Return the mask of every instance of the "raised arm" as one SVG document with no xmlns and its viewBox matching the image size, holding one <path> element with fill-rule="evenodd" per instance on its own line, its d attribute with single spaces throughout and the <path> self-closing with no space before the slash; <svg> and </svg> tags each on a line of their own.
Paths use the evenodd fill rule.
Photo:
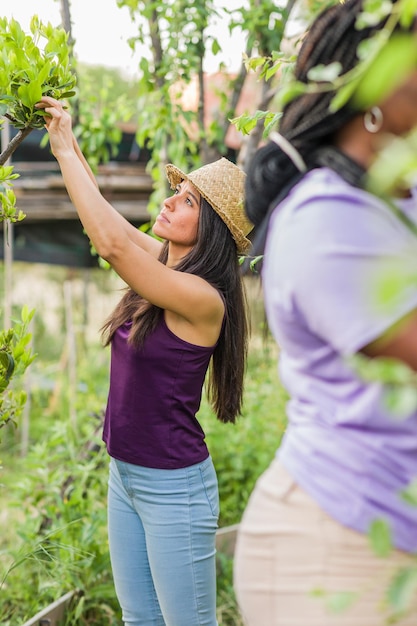
<svg viewBox="0 0 417 626">
<path fill-rule="evenodd" d="M 77 175 L 81 177 L 71 181 L 66 180 L 63 172 L 62 172 L 68 193 L 75 206 L 74 195 L 76 186 L 75 180 L 86 190 L 92 185 L 95 191 L 91 189 L 87 192 L 89 198 L 94 197 L 94 201 L 101 205 L 107 204 L 114 213 L 111 219 L 118 224 L 118 228 L 123 228 L 127 236 L 136 244 L 157 258 L 160 253 L 162 244 L 156 239 L 140 231 L 121 215 L 114 208 L 110 206 L 101 194 L 97 181 L 85 157 L 82 152 L 72 131 L 71 117 L 65 112 L 60 124 L 58 133 L 58 128 L 54 129 L 53 139 L 50 134 L 52 151 L 59 162 L 58 154 L 61 155 L 66 154 L 67 158 L 74 159 L 73 165 L 81 165 L 83 171 L 80 170 Z M 44 108 L 51 107 L 56 110 L 64 112 L 61 103 L 49 97 L 45 96 L 38 106 Z M 46 126 L 49 132 L 52 118 L 46 118 Z M 93 244 L 100 255 L 103 256 L 99 251 L 94 241 Z M 87 182 L 86 177 L 88 177 L 90 184 L 85 185 Z M 51 110 L 47 111 L 52 115 Z M 56 142 L 52 146 L 52 141 Z"/>
<path fill-rule="evenodd" d="M 49 132 L 52 151 L 60 166 L 66 188 L 84 227 L 98 254 L 109 262 L 114 269 L 129 286 L 155 305 L 172 312 L 196 326 L 217 326 L 221 321 L 224 309 L 223 303 L 217 291 L 200 277 L 171 269 L 157 260 L 161 246 L 160 242 L 150 236 L 135 230 L 138 236 L 132 236 L 132 227 L 102 196 L 94 180 L 85 164 L 85 159 L 80 157 L 73 135 L 70 117 L 59 102 L 49 97 L 43 97 L 40 104 L 50 116 L 46 120 L 46 126 Z"/>
<path fill-rule="evenodd" d="M 73 144 L 74 150 L 84 167 L 87 173 L 97 188 L 99 189 L 99 187 L 93 172 L 89 164 L 81 150 L 76 139 L 74 135 L 73 136 Z"/>
</svg>

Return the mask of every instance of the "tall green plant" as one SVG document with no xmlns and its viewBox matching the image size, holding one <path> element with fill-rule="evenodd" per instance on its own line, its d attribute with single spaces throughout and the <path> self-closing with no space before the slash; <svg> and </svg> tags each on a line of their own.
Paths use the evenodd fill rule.
<svg viewBox="0 0 417 626">
<path fill-rule="evenodd" d="M 31 335 L 28 328 L 35 311 L 29 311 L 27 307 L 23 307 L 20 320 L 16 321 L 11 329 L 5 329 L 0 332 L 0 429 L 10 422 L 16 424 L 26 402 L 26 393 L 22 390 L 11 389 L 11 382 L 17 376 L 22 374 L 34 359 L 30 346 Z M 0 222 L 7 228 L 8 223 L 20 221 L 26 216 L 16 208 L 16 197 L 11 187 L 12 181 L 16 179 L 18 175 L 14 173 L 12 166 L 0 166 Z"/>
<path fill-rule="evenodd" d="M 10 389 L 9 386 L 13 378 L 23 373 L 33 360 L 34 358 L 30 345 L 31 335 L 27 329 L 35 311 L 29 311 L 25 305 L 21 313 L 21 320 L 15 321 L 12 328 L 0 332 L 0 429 L 10 422 L 17 424 L 17 419 L 20 415 L 26 402 L 26 395 L 25 391 L 21 390 Z"/>
<path fill-rule="evenodd" d="M 0 115 L 8 119 L 10 124 L 19 131 L 3 150 L 0 156 L 0 219 L 6 230 L 8 223 L 20 221 L 26 216 L 16 206 L 16 197 L 12 188 L 12 182 L 18 176 L 10 165 L 5 165 L 18 146 L 33 129 L 44 127 L 44 111 L 38 110 L 35 105 L 43 95 L 49 95 L 59 99 L 74 96 L 75 76 L 70 67 L 66 33 L 63 29 L 55 28 L 50 24 L 43 24 L 35 15 L 30 22 L 30 34 L 26 33 L 15 19 L 0 18 Z M 33 314 L 24 307 L 19 321 L 10 329 L 3 330 L 0 334 L 0 428 L 10 422 L 15 423 L 24 406 L 26 398 L 24 391 L 16 391 L 10 388 L 12 378 L 25 370 L 34 358 L 29 347 L 31 336 L 27 329 Z M 3 123 L 1 119 L 0 129 Z"/>
</svg>

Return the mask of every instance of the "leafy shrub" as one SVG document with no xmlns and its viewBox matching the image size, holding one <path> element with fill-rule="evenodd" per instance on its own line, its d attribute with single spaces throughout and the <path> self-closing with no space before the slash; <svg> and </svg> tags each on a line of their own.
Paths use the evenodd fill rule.
<svg viewBox="0 0 417 626">
<path fill-rule="evenodd" d="M 115 599 L 108 555 L 106 521 L 107 455 L 101 442 L 101 417 L 81 414 L 76 433 L 67 422 L 56 421 L 45 430 L 43 439 L 32 446 L 30 453 L 22 463 L 22 472 L 18 480 L 8 484 L 9 489 L 13 492 L 14 502 L 9 502 L 9 506 L 15 505 L 19 512 L 16 536 L 10 541 L 10 528 L 7 534 L 9 540 L 0 554 L 0 563 L 6 567 L 0 585 L 7 589 L 7 594 L 0 595 L 0 621 L 4 626 L 23 621 L 69 590 L 78 589 L 82 591 L 75 609 L 78 615 L 76 624 L 89 624 L 90 616 L 94 615 L 93 623 L 116 624 L 119 610 Z"/>
</svg>

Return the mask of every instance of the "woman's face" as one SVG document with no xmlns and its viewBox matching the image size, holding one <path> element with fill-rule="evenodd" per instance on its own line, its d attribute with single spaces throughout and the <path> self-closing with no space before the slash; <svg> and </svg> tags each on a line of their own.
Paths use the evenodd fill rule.
<svg viewBox="0 0 417 626">
<path fill-rule="evenodd" d="M 190 248 L 196 243 L 200 208 L 200 194 L 192 184 L 188 181 L 182 181 L 176 188 L 173 195 L 165 200 L 163 207 L 154 224 L 153 231 L 156 235 L 174 244 Z"/>
<path fill-rule="evenodd" d="M 417 69 L 405 82 L 388 97 L 380 107 L 384 117 L 384 130 L 397 135 L 401 135 L 410 131 L 417 126 Z"/>
</svg>

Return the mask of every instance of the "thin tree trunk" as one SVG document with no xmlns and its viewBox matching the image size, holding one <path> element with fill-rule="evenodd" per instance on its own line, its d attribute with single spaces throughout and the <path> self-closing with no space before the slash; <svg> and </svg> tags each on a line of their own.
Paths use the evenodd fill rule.
<svg viewBox="0 0 417 626">
<path fill-rule="evenodd" d="M 14 152 L 22 142 L 30 133 L 33 129 L 28 127 L 21 130 L 19 130 L 17 134 L 10 140 L 6 146 L 2 151 L 0 155 L 0 166 L 4 165 L 10 158 Z M 8 117 L 7 115 L 4 117 Z"/>
<path fill-rule="evenodd" d="M 68 34 L 68 43 L 72 51 L 72 49 L 74 44 L 74 40 L 72 34 L 72 26 L 70 8 L 70 4 L 69 0 L 60 0 L 60 5 L 61 23 L 63 28 Z"/>
<path fill-rule="evenodd" d="M 60 4 L 61 23 L 62 27 L 68 35 L 68 42 L 70 58 L 72 63 L 74 62 L 74 49 L 75 41 L 73 37 L 72 30 L 71 12 L 70 5 L 70 0 L 59 0 Z M 74 126 L 78 124 L 80 115 L 79 110 L 79 101 L 77 97 L 73 104 L 73 114 L 72 112 L 73 122 Z M 79 78 L 78 74 L 74 68 L 74 72 L 76 76 L 78 85 L 79 85 Z"/>
<path fill-rule="evenodd" d="M 207 142 L 207 138 L 205 130 L 205 115 L 206 111 L 205 102 L 205 85 L 203 64 L 204 52 L 204 42 L 202 39 L 202 46 L 200 47 L 199 68 L 198 72 L 199 92 L 198 110 L 197 113 L 198 125 L 200 132 L 200 153 L 203 165 L 215 159 L 211 157 L 209 146 Z"/>
<path fill-rule="evenodd" d="M 156 10 L 153 10 L 151 18 L 150 17 L 148 21 L 151 40 L 153 57 L 155 69 L 157 69 L 161 66 L 163 58 L 163 51 L 159 27 L 158 14 Z M 157 75 L 156 81 L 158 87 L 161 88 L 164 86 L 164 77 Z"/>
</svg>

